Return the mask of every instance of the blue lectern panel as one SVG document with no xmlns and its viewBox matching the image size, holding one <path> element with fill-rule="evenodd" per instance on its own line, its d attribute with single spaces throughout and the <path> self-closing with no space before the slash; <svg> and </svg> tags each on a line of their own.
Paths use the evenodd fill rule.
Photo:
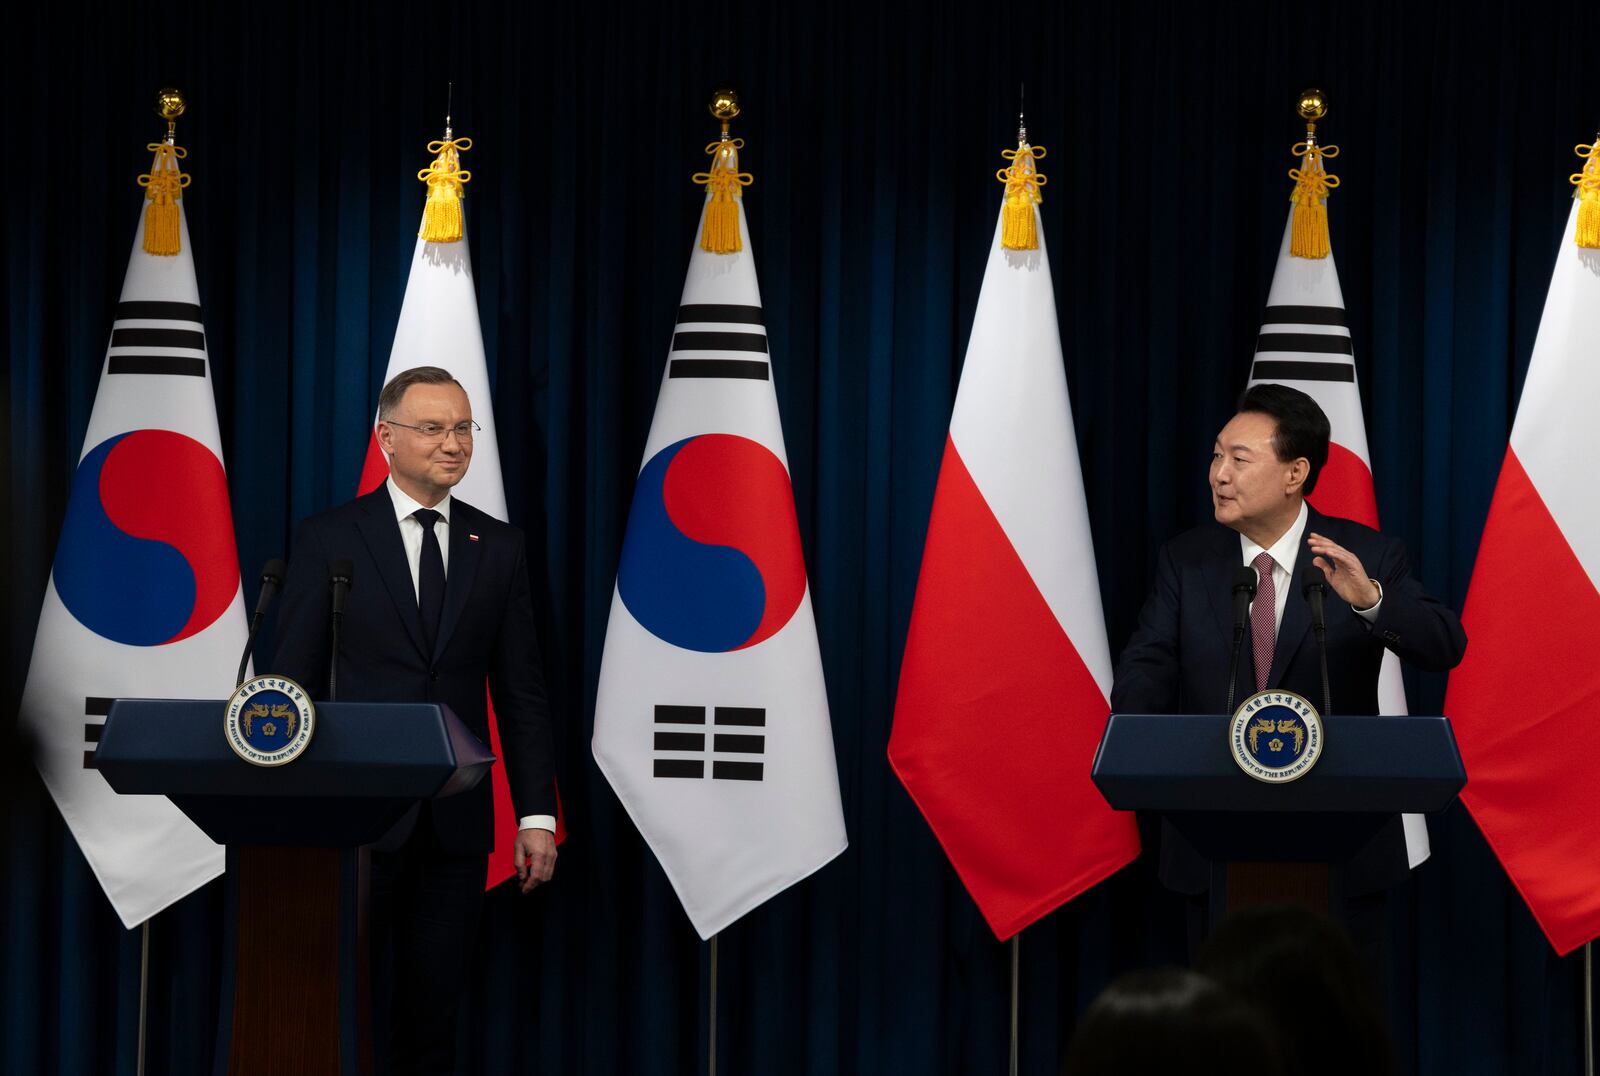
<svg viewBox="0 0 1600 1076">
<path fill-rule="evenodd" d="M 1436 716 L 1336 716 L 1323 718 L 1325 741 L 1321 758 L 1308 775 L 1287 784 L 1268 784 L 1246 775 L 1233 761 L 1228 746 L 1229 718 L 1218 715 L 1172 715 L 1112 714 L 1094 763 L 1093 780 L 1112 807 L 1125 810 L 1235 812 L 1316 812 L 1361 814 L 1428 813 L 1445 809 L 1466 782 L 1465 772 L 1447 718 Z"/>
<path fill-rule="evenodd" d="M 166 795 L 218 843 L 332 846 L 373 843 L 418 800 L 450 795 L 469 789 L 486 775 L 495 758 L 446 707 L 430 704 L 318 703 L 315 732 L 303 755 L 285 765 L 261 768 L 234 755 L 224 736 L 223 700 L 119 700 L 112 704 L 95 758 L 96 766 L 118 793 Z"/>
</svg>

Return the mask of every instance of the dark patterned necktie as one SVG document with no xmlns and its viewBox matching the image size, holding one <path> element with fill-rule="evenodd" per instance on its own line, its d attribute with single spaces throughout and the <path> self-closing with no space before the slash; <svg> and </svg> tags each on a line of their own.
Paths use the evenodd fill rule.
<svg viewBox="0 0 1600 1076">
<path fill-rule="evenodd" d="M 445 585 L 445 573 L 441 547 L 434 526 L 443 517 L 439 511 L 423 508 L 412 513 L 423 528 L 423 540 L 419 561 L 418 584 L 418 606 L 427 649 L 430 657 L 436 645 L 442 613 Z"/>
<path fill-rule="evenodd" d="M 1256 690 L 1260 692 L 1266 689 L 1275 647 L 1275 586 L 1273 578 L 1274 560 L 1268 552 L 1261 552 L 1252 563 L 1258 574 L 1258 588 L 1251 610 L 1251 632 L 1255 668 Z"/>
</svg>

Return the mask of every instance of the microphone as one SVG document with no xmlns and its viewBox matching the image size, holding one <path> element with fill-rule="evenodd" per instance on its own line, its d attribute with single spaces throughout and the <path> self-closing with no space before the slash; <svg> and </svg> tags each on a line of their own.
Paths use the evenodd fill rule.
<svg viewBox="0 0 1600 1076">
<path fill-rule="evenodd" d="M 1258 578 L 1256 570 L 1249 566 L 1241 566 L 1236 572 L 1232 589 L 1233 601 L 1233 636 L 1230 663 L 1227 700 L 1225 713 L 1231 716 L 1235 697 L 1237 672 L 1250 604 L 1257 592 Z"/>
<path fill-rule="evenodd" d="M 1327 588 L 1326 584 L 1315 577 L 1307 578 L 1302 590 L 1303 596 L 1310 606 L 1313 628 L 1318 639 L 1324 700 L 1323 715 L 1331 715 L 1331 694 L 1328 668 L 1324 601 Z"/>
<path fill-rule="evenodd" d="M 236 681 L 236 689 L 244 683 L 249 660 L 264 615 L 276 597 L 287 569 L 284 560 L 272 557 L 263 567 L 260 579 L 260 593 L 250 623 L 247 639 L 240 661 Z"/>
<path fill-rule="evenodd" d="M 332 590 L 332 615 L 336 618 L 342 617 L 345 599 L 352 586 L 353 564 L 348 558 L 333 562 L 330 583 Z"/>
<path fill-rule="evenodd" d="M 331 642 L 328 701 L 337 699 L 337 669 L 339 649 L 339 638 L 346 597 L 352 586 L 353 564 L 348 558 L 333 562 L 330 576 L 331 596 Z"/>
</svg>

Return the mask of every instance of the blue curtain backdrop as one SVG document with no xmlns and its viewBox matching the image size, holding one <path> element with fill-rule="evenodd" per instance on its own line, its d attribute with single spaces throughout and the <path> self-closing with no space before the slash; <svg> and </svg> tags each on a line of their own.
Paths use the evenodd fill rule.
<svg viewBox="0 0 1600 1076">
<path fill-rule="evenodd" d="M 416 180 L 454 80 L 455 129 L 475 138 L 467 211 L 512 517 L 530 535 L 570 829 L 555 884 L 528 899 L 490 895 L 462 1072 L 689 1074 L 705 1065 L 707 953 L 587 752 L 594 691 L 622 530 L 696 222 L 709 90 L 726 81 L 743 93 L 749 214 L 830 695 L 851 849 L 723 935 L 719 1032 L 722 1072 L 779 1074 L 1004 1072 L 1009 964 L 884 760 L 898 667 L 946 424 L 999 202 L 998 151 L 1011 144 L 1020 82 L 1033 139 L 1050 148 L 1045 220 L 1112 648 L 1130 634 L 1158 542 L 1208 514 L 1203 475 L 1212 437 L 1244 382 L 1287 207 L 1296 92 L 1317 83 L 1331 95 L 1325 134 L 1343 149 L 1330 211 L 1386 528 L 1403 537 L 1428 588 L 1460 607 L 1569 204 L 1572 148 L 1599 120 L 1596 5 L 1430 1 L 1400 5 L 947 3 L 872 5 L 393 3 L 288 3 L 198 8 L 122 4 L 99 15 L 32 5 L 11 17 L 13 91 L 4 244 L 9 522 L 2 530 L 7 713 L 14 713 L 138 209 L 155 89 L 177 84 L 193 103 L 179 130 L 195 182 L 186 194 L 247 590 L 262 560 L 286 550 L 292 520 L 352 495 L 424 197 Z M 1468 817 L 1458 807 L 1433 824 L 1434 856 L 1391 901 L 1396 945 L 1385 983 L 1403 1070 L 1427 1074 L 1574 1072 L 1579 1057 L 1581 964 L 1554 957 Z M 7 1073 L 132 1073 L 136 1040 L 140 935 L 122 930 L 36 777 L 8 771 L 0 1067 Z M 1183 912 L 1141 862 L 1023 935 L 1022 1069 L 1052 1073 L 1078 1013 L 1118 971 L 1182 958 Z M 152 930 L 150 1072 L 206 1072 L 216 1013 L 220 897 L 214 885 L 159 917 Z M 1438 710 L 1443 678 L 1412 679 L 1414 709 Z"/>
</svg>

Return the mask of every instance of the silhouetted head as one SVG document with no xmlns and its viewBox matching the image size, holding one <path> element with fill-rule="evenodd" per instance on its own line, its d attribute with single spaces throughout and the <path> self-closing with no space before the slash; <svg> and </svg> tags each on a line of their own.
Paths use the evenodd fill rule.
<svg viewBox="0 0 1600 1076">
<path fill-rule="evenodd" d="M 1221 922 L 1200 953 L 1197 968 L 1262 1010 L 1278 1033 L 1288 1071 L 1307 1076 L 1360 1073 L 1364 1076 L 1387 1076 L 1393 1069 L 1391 1052 L 1372 983 L 1344 929 L 1325 917 L 1299 907 L 1258 907 L 1234 913 Z"/>
<path fill-rule="evenodd" d="M 1256 1009 L 1210 979 L 1193 971 L 1177 968 L 1127 973 L 1111 984 L 1087 1010 L 1070 1045 L 1062 1070 L 1063 1076 L 1138 1076 L 1182 1073 L 1187 1076 L 1274 1076 L 1284 1073 L 1270 1027 Z"/>
</svg>

